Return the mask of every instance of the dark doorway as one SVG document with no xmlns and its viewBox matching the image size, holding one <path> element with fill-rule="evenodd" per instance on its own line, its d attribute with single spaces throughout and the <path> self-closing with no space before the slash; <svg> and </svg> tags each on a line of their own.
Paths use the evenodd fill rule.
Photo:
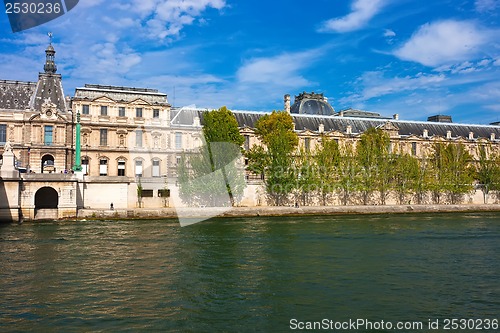
<svg viewBox="0 0 500 333">
<path fill-rule="evenodd" d="M 51 187 L 42 187 L 36 192 L 35 197 L 35 218 L 39 210 L 56 210 L 57 213 L 58 203 L 58 192 Z"/>
<path fill-rule="evenodd" d="M 54 156 L 47 154 L 42 157 L 42 159 L 41 164 L 42 162 L 41 168 L 41 172 L 44 173 L 50 173 L 55 172 Z"/>
</svg>

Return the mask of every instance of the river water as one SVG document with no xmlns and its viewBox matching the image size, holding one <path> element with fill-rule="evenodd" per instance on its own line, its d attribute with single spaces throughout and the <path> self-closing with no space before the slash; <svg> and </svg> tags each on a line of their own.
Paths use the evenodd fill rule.
<svg viewBox="0 0 500 333">
<path fill-rule="evenodd" d="M 217 219 L 183 228 L 174 220 L 120 221 L 74 221 L 15 224 L 0 226 L 0 332 L 111 332 L 126 331 L 201 332 L 282 332 L 325 319 L 340 323 L 360 319 L 373 322 L 423 322 L 425 329 L 387 330 L 415 332 L 426 331 L 430 321 L 444 325 L 446 319 L 498 319 L 500 312 L 500 213 L 339 216 Z M 361 332 L 369 329 L 356 327 Z"/>
</svg>

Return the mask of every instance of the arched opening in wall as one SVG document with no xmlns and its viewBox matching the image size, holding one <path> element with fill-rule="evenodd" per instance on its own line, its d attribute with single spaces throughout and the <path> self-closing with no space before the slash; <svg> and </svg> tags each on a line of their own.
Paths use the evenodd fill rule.
<svg viewBox="0 0 500 333">
<path fill-rule="evenodd" d="M 41 164 L 41 172 L 44 173 L 51 173 L 56 171 L 55 168 L 54 158 L 52 155 L 48 154 L 42 157 Z"/>
<path fill-rule="evenodd" d="M 35 219 L 56 219 L 58 216 L 58 202 L 59 198 L 58 193 L 54 188 L 50 187 L 41 187 L 35 194 Z"/>
</svg>

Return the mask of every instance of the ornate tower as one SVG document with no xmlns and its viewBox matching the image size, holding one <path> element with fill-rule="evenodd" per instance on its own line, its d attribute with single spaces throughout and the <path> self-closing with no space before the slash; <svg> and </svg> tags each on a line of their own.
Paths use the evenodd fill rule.
<svg viewBox="0 0 500 333">
<path fill-rule="evenodd" d="M 44 68 L 45 73 L 50 74 L 55 74 L 57 70 L 57 67 L 55 63 L 55 53 L 56 53 L 52 45 L 53 44 L 50 44 L 45 51 L 46 55 L 46 59 L 45 63 Z"/>
</svg>

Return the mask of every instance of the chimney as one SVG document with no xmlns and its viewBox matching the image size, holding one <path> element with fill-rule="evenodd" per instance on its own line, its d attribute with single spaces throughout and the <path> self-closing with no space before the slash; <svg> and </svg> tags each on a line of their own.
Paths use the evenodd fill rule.
<svg viewBox="0 0 500 333">
<path fill-rule="evenodd" d="M 393 117 L 394 120 L 399 120 L 399 114 L 394 114 Z"/>
<path fill-rule="evenodd" d="M 324 131 L 324 124 L 320 123 L 322 124 L 319 124 L 319 130 L 318 128 L 319 133 L 323 133 Z"/>
<path fill-rule="evenodd" d="M 491 133 L 490 136 L 490 140 L 493 141 L 495 140 L 495 133 Z"/>
<path fill-rule="evenodd" d="M 352 134 L 352 126 L 350 125 L 348 125 L 346 129 L 346 134 L 350 134 L 348 135 Z"/>
<path fill-rule="evenodd" d="M 446 134 L 446 138 L 449 139 L 451 139 L 451 132 L 449 129 Z"/>
<path fill-rule="evenodd" d="M 473 140 L 474 138 L 474 133 L 473 132 L 469 132 L 469 138 L 468 136 L 469 140 Z"/>
<path fill-rule="evenodd" d="M 199 127 L 201 126 L 200 122 L 200 118 L 196 116 L 195 118 L 194 116 L 193 125 L 195 127 Z"/>
<path fill-rule="evenodd" d="M 425 129 L 423 131 L 423 138 L 428 138 L 428 131 L 429 130 Z"/>
<path fill-rule="evenodd" d="M 289 94 L 285 94 L 284 97 L 284 110 L 288 113 L 290 113 L 290 96 Z"/>
<path fill-rule="evenodd" d="M 340 117 L 344 117 L 344 111 L 340 111 L 339 115 Z"/>
</svg>

